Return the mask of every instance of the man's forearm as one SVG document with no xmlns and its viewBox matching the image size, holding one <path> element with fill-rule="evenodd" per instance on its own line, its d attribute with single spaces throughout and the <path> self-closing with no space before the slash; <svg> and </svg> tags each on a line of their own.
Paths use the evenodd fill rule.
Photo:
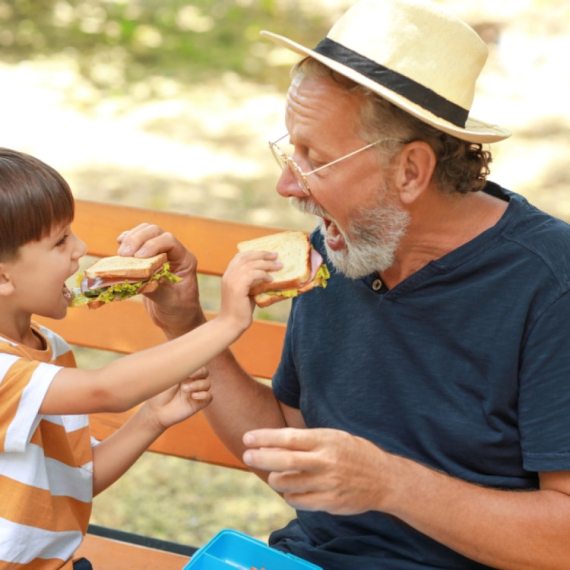
<svg viewBox="0 0 570 570">
<path fill-rule="evenodd" d="M 190 293 L 186 292 L 181 299 L 177 298 L 164 307 L 152 301 L 146 297 L 143 297 L 143 302 L 149 316 L 155 325 L 159 327 L 163 332 L 168 341 L 180 336 L 204 324 L 207 320 L 199 302 L 198 298 L 194 296 L 191 289 Z"/>
<path fill-rule="evenodd" d="M 389 512 L 425 534 L 470 558 L 492 567 L 500 569 L 534 570 L 545 569 L 567 569 L 570 562 L 570 497 L 565 493 L 550 489 L 524 492 L 496 490 L 477 486 L 448 476 L 408 460 L 392 456 L 391 481 L 387 486 L 392 492 L 379 492 L 380 509 Z"/>
<path fill-rule="evenodd" d="M 286 424 L 278 402 L 270 388 L 255 380 L 240 366 L 230 350 L 225 350 L 206 365 L 211 383 L 212 402 L 203 412 L 215 433 L 234 455 L 240 459 L 245 449 L 241 439 L 246 431 L 262 427 L 285 427 Z M 161 327 L 167 339 L 171 340 L 205 323 L 206 319 L 204 313 L 199 309 L 187 312 L 194 318 L 173 319 L 171 314 L 165 319 L 159 306 L 146 302 L 148 312 L 156 324 Z M 267 479 L 267 473 L 259 473 L 263 479 Z"/>
<path fill-rule="evenodd" d="M 245 448 L 242 441 L 243 434 L 247 431 L 263 427 L 281 428 L 286 425 L 280 406 L 271 388 L 254 379 L 239 365 L 231 352 L 226 350 L 207 365 L 212 386 L 211 391 L 213 398 L 212 403 L 204 409 L 204 413 L 213 430 L 236 457 L 241 458 Z M 267 473 L 262 473 L 262 478 L 266 479 Z"/>
</svg>

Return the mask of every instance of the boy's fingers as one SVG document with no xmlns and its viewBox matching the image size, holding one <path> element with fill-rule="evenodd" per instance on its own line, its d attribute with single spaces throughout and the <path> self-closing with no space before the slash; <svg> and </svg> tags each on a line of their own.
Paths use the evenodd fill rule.
<svg viewBox="0 0 570 570">
<path fill-rule="evenodd" d="M 208 391 L 203 391 L 199 392 L 194 392 L 191 394 L 191 398 L 195 400 L 204 401 L 204 400 L 213 399 L 212 394 Z"/>
<path fill-rule="evenodd" d="M 272 260 L 277 259 L 278 254 L 276 252 L 264 251 L 257 251 L 251 250 L 253 251 L 248 251 L 239 253 L 236 257 L 240 258 L 245 261 L 262 260 Z"/>
<path fill-rule="evenodd" d="M 206 367 L 202 367 L 188 377 L 192 380 L 204 379 L 208 378 L 209 374 L 209 369 Z"/>
<path fill-rule="evenodd" d="M 260 282 L 271 282 L 273 279 L 272 275 L 267 272 L 272 270 L 269 268 L 261 268 L 252 270 L 251 275 L 251 280 L 253 283 Z"/>
<path fill-rule="evenodd" d="M 182 391 L 187 392 L 195 392 L 208 391 L 212 385 L 208 379 L 197 379 L 199 380 L 189 378 L 181 382 L 181 387 Z"/>
</svg>

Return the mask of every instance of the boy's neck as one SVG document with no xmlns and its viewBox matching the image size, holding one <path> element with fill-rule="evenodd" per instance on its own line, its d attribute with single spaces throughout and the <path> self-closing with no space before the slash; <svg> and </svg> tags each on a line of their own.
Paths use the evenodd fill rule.
<svg viewBox="0 0 570 570">
<path fill-rule="evenodd" d="M 17 343 L 36 350 L 41 350 L 46 349 L 42 340 L 31 327 L 31 318 L 25 323 L 13 323 L 7 327 L 5 322 L 0 329 L 0 335 L 5 337 Z"/>
</svg>

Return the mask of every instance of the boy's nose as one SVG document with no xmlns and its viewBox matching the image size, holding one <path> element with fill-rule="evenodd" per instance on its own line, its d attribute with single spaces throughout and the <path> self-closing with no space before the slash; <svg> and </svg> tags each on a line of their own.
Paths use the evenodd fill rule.
<svg viewBox="0 0 570 570">
<path fill-rule="evenodd" d="M 76 242 L 75 246 L 74 251 L 74 256 L 77 260 L 78 259 L 82 257 L 87 253 L 88 249 L 86 245 L 81 239 L 76 236 L 75 237 Z"/>
</svg>

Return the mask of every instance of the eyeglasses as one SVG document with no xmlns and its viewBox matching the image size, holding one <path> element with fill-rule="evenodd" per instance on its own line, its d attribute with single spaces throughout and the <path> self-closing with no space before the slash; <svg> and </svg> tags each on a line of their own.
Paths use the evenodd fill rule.
<svg viewBox="0 0 570 570">
<path fill-rule="evenodd" d="M 312 174 L 368 149 L 382 142 L 395 139 L 386 138 L 378 140 L 331 162 L 309 172 L 304 172 L 293 159 L 285 154 L 276 144 L 288 136 L 288 133 L 273 142 L 269 141 L 269 147 L 278 165 L 284 170 L 289 167 L 297 183 L 306 195 L 310 195 L 311 193 L 307 178 L 308 175 Z"/>
</svg>

